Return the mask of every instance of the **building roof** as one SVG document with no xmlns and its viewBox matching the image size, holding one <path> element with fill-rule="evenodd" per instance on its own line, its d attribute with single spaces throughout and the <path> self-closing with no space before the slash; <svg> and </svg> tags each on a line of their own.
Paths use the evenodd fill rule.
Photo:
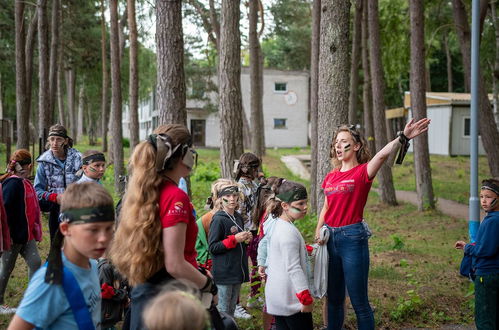
<svg viewBox="0 0 499 330">
<path fill-rule="evenodd" d="M 386 119 L 390 119 L 401 118 L 405 117 L 407 115 L 408 111 L 407 109 L 403 107 L 398 107 L 400 108 L 387 109 L 385 112 Z"/>
<path fill-rule="evenodd" d="M 471 101 L 471 93 L 458 93 L 436 92 L 427 92 L 426 94 L 427 106 L 450 105 L 469 105 Z M 404 95 L 404 108 L 410 108 L 410 92 L 406 91 Z M 493 101 L 493 95 L 488 93 L 489 100 Z"/>
</svg>

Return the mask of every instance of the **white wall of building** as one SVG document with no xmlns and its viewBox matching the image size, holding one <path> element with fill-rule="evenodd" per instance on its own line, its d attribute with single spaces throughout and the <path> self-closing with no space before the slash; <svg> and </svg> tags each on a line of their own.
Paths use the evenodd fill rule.
<svg viewBox="0 0 499 330">
<path fill-rule="evenodd" d="M 308 143 L 308 121 L 309 83 L 309 73 L 302 71 L 291 71 L 271 70 L 265 69 L 263 83 L 263 105 L 266 147 L 305 147 Z M 194 100 L 187 100 L 187 126 L 191 130 L 191 120 L 205 120 L 205 147 L 220 147 L 220 121 L 218 112 L 211 112 L 202 109 L 204 103 Z M 154 101 L 152 96 L 148 100 L 141 102 L 139 108 L 140 138 L 145 139 L 157 125 L 157 113 L 154 109 Z M 248 122 L 250 119 L 250 77 L 248 68 L 242 68 L 241 79 L 241 85 L 243 106 Z M 123 117 L 123 133 L 125 137 L 129 137 L 128 116 L 128 110 L 125 106 Z M 285 86 L 285 90 L 275 90 L 276 82 L 281 89 Z M 275 127 L 276 123 L 285 123 L 284 127 Z M 216 104 L 216 95 L 211 95 L 212 102 Z"/>
<path fill-rule="evenodd" d="M 469 125 L 470 121 L 470 110 L 469 106 L 454 106 L 453 111 L 451 138 L 452 138 L 451 155 L 455 156 L 460 155 L 470 155 L 470 141 L 469 130 L 465 130 L 465 123 L 467 120 Z M 486 154 L 484 149 L 482 143 L 480 135 L 478 139 L 479 154 L 484 155 Z"/>
</svg>

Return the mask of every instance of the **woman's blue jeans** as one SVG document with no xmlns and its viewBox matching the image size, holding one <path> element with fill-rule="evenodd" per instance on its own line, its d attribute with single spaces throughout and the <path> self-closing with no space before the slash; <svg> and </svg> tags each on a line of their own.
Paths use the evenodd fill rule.
<svg viewBox="0 0 499 330">
<path fill-rule="evenodd" d="M 368 329 L 374 329 L 374 315 L 368 300 L 368 285 L 369 257 L 368 240 L 371 234 L 367 225 L 365 222 L 358 223 L 341 227 L 329 227 L 330 235 L 327 245 L 329 255 L 328 276 L 328 287 L 327 291 L 328 303 L 328 329 L 342 329 L 345 313 L 345 286 L 348 291 L 352 305 L 355 311 L 357 319 L 357 328 L 361 330 Z"/>
</svg>

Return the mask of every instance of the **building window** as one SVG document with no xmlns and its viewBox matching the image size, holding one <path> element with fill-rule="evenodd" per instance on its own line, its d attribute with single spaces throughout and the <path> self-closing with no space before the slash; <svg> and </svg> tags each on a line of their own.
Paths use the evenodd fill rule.
<svg viewBox="0 0 499 330">
<path fill-rule="evenodd" d="M 274 118 L 274 129 L 283 129 L 287 128 L 286 125 L 286 119 L 280 118 Z"/>
<path fill-rule="evenodd" d="M 274 92 L 279 93 L 286 93 L 287 91 L 287 83 L 281 82 L 275 82 L 274 87 Z"/>
<path fill-rule="evenodd" d="M 464 137 L 468 137 L 470 136 L 471 128 L 471 119 L 469 117 L 465 117 L 464 120 Z M 480 137 L 480 128 L 478 128 L 478 134 Z"/>
</svg>

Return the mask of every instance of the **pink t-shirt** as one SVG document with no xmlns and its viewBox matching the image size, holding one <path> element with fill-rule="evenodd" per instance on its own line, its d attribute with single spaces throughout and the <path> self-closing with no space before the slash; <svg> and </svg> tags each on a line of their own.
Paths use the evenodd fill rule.
<svg viewBox="0 0 499 330">
<path fill-rule="evenodd" d="M 159 209 L 162 228 L 172 227 L 179 223 L 183 222 L 187 224 L 184 254 L 185 260 L 187 261 L 197 268 L 198 265 L 196 259 L 197 253 L 195 249 L 195 246 L 198 230 L 193 213 L 193 208 L 190 202 L 188 195 L 171 181 L 167 181 L 160 189 L 159 204 Z"/>
<path fill-rule="evenodd" d="M 339 227 L 357 223 L 362 221 L 363 217 L 363 212 L 372 183 L 372 180 L 369 180 L 367 170 L 367 162 L 344 172 L 335 169 L 326 175 L 322 185 L 326 198 L 327 196 L 328 209 L 325 215 L 325 224 L 334 227 Z"/>
</svg>

